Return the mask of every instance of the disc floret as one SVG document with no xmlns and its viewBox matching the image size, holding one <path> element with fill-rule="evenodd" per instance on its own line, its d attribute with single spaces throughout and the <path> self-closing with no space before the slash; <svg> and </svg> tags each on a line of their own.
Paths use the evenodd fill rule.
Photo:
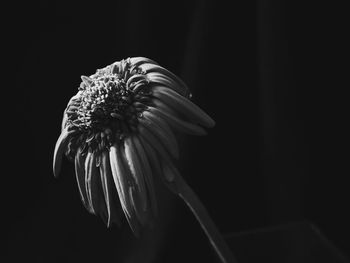
<svg viewBox="0 0 350 263">
<path fill-rule="evenodd" d="M 103 130 L 107 127 L 112 128 L 113 132 L 121 132 L 121 122 L 125 122 L 129 127 L 132 118 L 135 111 L 131 103 L 135 101 L 134 94 L 129 87 L 127 87 L 124 79 L 112 72 L 111 73 L 100 70 L 97 73 L 89 77 L 82 76 L 82 82 L 79 89 L 81 93 L 81 102 L 77 110 L 78 126 L 82 129 L 91 129 L 95 131 L 99 131 Z"/>
<path fill-rule="evenodd" d="M 79 143 L 85 144 L 84 149 L 90 148 L 102 150 L 111 145 L 117 140 L 121 140 L 131 132 L 137 130 L 138 118 L 142 113 L 144 104 L 140 101 L 146 102 L 147 88 L 148 81 L 144 72 L 136 67 L 131 67 L 130 62 L 125 60 L 117 64 L 113 64 L 105 68 L 96 70 L 96 73 L 88 77 L 84 76 L 81 77 L 82 81 L 78 89 L 78 94 L 70 102 L 67 107 L 67 121 L 64 126 L 72 125 L 81 134 L 78 139 Z M 71 151 L 75 152 L 72 147 L 68 147 L 67 155 L 71 155 Z"/>
</svg>

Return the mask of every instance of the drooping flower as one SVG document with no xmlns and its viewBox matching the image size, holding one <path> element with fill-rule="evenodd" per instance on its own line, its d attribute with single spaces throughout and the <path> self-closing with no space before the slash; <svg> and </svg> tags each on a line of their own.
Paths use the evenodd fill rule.
<svg viewBox="0 0 350 263">
<path fill-rule="evenodd" d="M 82 203 L 89 212 L 100 215 L 107 226 L 119 222 L 122 209 L 133 232 L 137 234 L 140 226 L 150 224 L 157 213 L 157 202 L 153 182 L 155 176 L 160 176 L 169 184 L 178 176 L 178 172 L 173 162 L 178 156 L 179 152 L 174 130 L 194 135 L 206 135 L 204 128 L 213 127 L 215 123 L 208 115 L 191 101 L 190 92 L 182 80 L 172 73 L 152 60 L 142 57 L 135 57 L 117 62 L 98 70 L 91 76 L 83 76 L 77 94 L 71 98 L 64 112 L 60 135 L 55 146 L 53 166 L 54 174 L 57 178 L 59 173 L 63 153 L 74 162 L 76 177 Z"/>
</svg>

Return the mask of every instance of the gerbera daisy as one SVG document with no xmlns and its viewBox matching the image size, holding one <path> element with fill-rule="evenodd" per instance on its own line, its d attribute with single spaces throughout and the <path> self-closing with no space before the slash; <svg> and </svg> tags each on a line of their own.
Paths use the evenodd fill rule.
<svg viewBox="0 0 350 263">
<path fill-rule="evenodd" d="M 160 176 L 168 187 L 183 198 L 195 214 L 209 237 L 213 238 L 211 232 L 216 231 L 201 220 L 204 208 L 194 194 L 182 179 L 173 161 L 179 154 L 178 145 L 173 130 L 195 135 L 206 135 L 204 128 L 214 127 L 215 123 L 208 115 L 190 100 L 191 94 L 183 81 L 175 75 L 152 60 L 142 57 L 135 57 L 117 62 L 98 70 L 92 76 L 83 76 L 77 94 L 71 98 L 64 112 L 60 135 L 55 146 L 53 166 L 54 175 L 58 177 L 63 153 L 75 163 L 75 172 L 81 200 L 87 210 L 91 213 L 100 215 L 108 227 L 114 222 L 118 224 L 121 208 L 133 232 L 137 235 L 141 226 L 151 224 L 157 213 L 157 201 L 153 183 L 154 176 Z M 115 205 L 113 195 L 116 191 L 119 197 L 120 206 Z"/>
</svg>

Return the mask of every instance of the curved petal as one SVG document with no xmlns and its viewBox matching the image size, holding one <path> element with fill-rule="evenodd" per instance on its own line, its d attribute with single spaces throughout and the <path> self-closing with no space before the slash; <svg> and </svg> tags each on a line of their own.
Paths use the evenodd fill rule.
<svg viewBox="0 0 350 263">
<path fill-rule="evenodd" d="M 96 171 L 96 167 L 94 164 L 94 160 L 93 153 L 89 151 L 88 152 L 86 155 L 85 164 L 85 187 L 87 195 L 87 199 L 89 204 L 89 207 L 91 207 L 91 213 L 96 213 L 92 201 L 92 178 L 94 174 Z"/>
<path fill-rule="evenodd" d="M 165 149 L 163 145 L 156 136 L 152 133 L 145 127 L 140 123 L 140 124 L 138 127 L 139 136 L 149 143 L 155 150 L 158 153 L 162 156 L 169 156 L 170 159 L 170 157 L 167 150 Z"/>
<path fill-rule="evenodd" d="M 153 133 L 169 152 L 177 159 L 179 155 L 179 151 L 177 142 L 175 137 L 173 133 L 166 122 L 158 116 L 146 111 L 142 113 L 143 117 L 138 119 L 140 124 L 145 126 L 149 131 Z"/>
<path fill-rule="evenodd" d="M 184 88 L 178 85 L 175 80 L 161 73 L 157 72 L 151 72 L 147 74 L 147 77 L 150 83 L 154 84 L 163 85 L 172 89 L 184 96 L 187 96 L 187 90 L 184 90 Z"/>
<path fill-rule="evenodd" d="M 128 217 L 131 217 L 132 213 L 132 209 L 130 207 L 126 193 L 127 191 L 128 185 L 123 170 L 123 164 L 121 164 L 120 152 L 119 148 L 116 144 L 110 147 L 109 155 L 112 174 L 115 185 L 120 199 L 121 205 L 123 209 Z"/>
<path fill-rule="evenodd" d="M 166 105 L 160 101 L 154 98 L 153 102 L 156 106 L 157 107 L 149 106 L 148 105 L 147 110 L 153 114 L 158 116 L 166 121 L 169 125 L 178 130 L 192 135 L 205 135 L 207 134 L 205 130 L 201 127 L 195 124 L 182 120 L 176 116 L 172 114 L 172 110 Z"/>
<path fill-rule="evenodd" d="M 152 72 L 157 72 L 162 74 L 172 80 L 177 84 L 179 89 L 181 90 L 181 94 L 185 96 L 188 96 L 190 92 L 189 93 L 189 89 L 185 83 L 176 75 L 170 71 L 163 67 L 159 65 L 149 63 L 146 63 L 139 65 L 139 67 L 144 72 L 147 74 L 151 73 Z"/>
<path fill-rule="evenodd" d="M 175 110 L 182 113 L 185 116 L 194 121 L 199 123 L 199 124 L 209 128 L 215 126 L 215 121 L 199 107 L 191 101 L 185 97 L 179 94 L 173 90 L 162 86 L 156 86 L 152 88 L 152 95 L 159 99 L 171 107 Z"/>
<path fill-rule="evenodd" d="M 62 160 L 62 154 L 64 153 L 69 142 L 70 136 L 75 133 L 75 130 L 70 129 L 69 125 L 68 127 L 64 128 L 59 137 L 56 143 L 54 151 L 53 164 L 53 172 L 55 177 L 59 177 L 58 176 L 60 172 Z"/>
<path fill-rule="evenodd" d="M 154 174 L 155 174 L 159 176 L 163 175 L 162 174 L 161 166 L 162 158 L 158 157 L 154 149 L 146 139 L 140 136 L 140 140 L 143 146 L 147 157 L 149 161 L 149 163 L 152 168 L 153 175 Z"/>
<path fill-rule="evenodd" d="M 131 57 L 130 59 L 129 57 L 130 64 L 131 62 L 131 67 L 133 68 L 138 66 L 144 63 L 147 63 L 158 64 L 158 63 L 148 58 L 144 57 Z"/>
<path fill-rule="evenodd" d="M 171 184 L 174 180 L 176 178 L 174 177 L 178 175 L 178 172 L 176 168 L 172 163 L 172 161 L 170 157 L 164 150 L 165 149 L 158 148 L 151 142 L 146 139 L 148 138 L 141 138 L 145 150 L 152 166 L 154 170 L 155 174 L 159 175 L 163 181 L 167 184 Z"/>
<path fill-rule="evenodd" d="M 74 96 L 70 98 L 69 102 L 68 102 L 65 110 L 64 110 L 62 122 L 61 127 L 61 133 L 63 130 L 67 125 L 68 117 L 68 113 L 72 112 L 74 108 L 75 111 L 79 106 L 80 104 L 81 95 L 81 91 L 78 91 Z"/>
<path fill-rule="evenodd" d="M 132 89 L 133 89 L 131 84 L 135 85 L 137 83 L 147 82 L 146 77 L 144 74 L 135 74 L 129 78 L 126 83 L 126 87 Z"/>
<path fill-rule="evenodd" d="M 85 186 L 85 161 L 86 155 L 82 155 L 81 152 L 81 147 L 79 147 L 75 156 L 75 170 L 76 178 L 80 195 L 82 201 L 85 208 L 91 213 L 92 213 L 92 208 L 89 203 Z"/>
<path fill-rule="evenodd" d="M 140 127 L 139 129 L 139 133 L 145 147 L 145 148 L 147 155 L 151 160 L 150 162 L 155 170 L 155 172 L 159 174 L 163 179 L 163 176 L 168 176 L 167 181 L 168 180 L 169 182 L 171 178 L 169 176 L 172 175 L 168 173 L 164 174 L 162 170 L 163 165 L 162 165 L 164 162 L 171 165 L 172 163 L 172 159 L 164 148 L 159 142 L 146 128 Z M 160 166 L 156 165 L 159 164 Z"/>
<path fill-rule="evenodd" d="M 107 227 L 110 227 L 113 222 L 120 226 L 121 224 L 118 213 L 115 200 L 113 200 L 113 178 L 110 163 L 109 157 L 109 153 L 107 151 L 103 151 L 101 154 L 101 163 L 99 167 L 100 171 L 102 187 L 108 214 L 107 223 Z"/>
<path fill-rule="evenodd" d="M 109 215 L 106 203 L 104 197 L 102 182 L 99 167 L 97 167 L 97 159 L 99 158 L 98 154 L 94 152 L 93 154 L 92 152 L 92 161 L 90 162 L 91 166 L 91 199 L 94 211 L 101 216 L 101 217 L 106 225 L 108 225 L 109 217 Z"/>
<path fill-rule="evenodd" d="M 135 217 L 134 210 L 132 206 L 132 201 L 130 200 L 129 189 L 132 184 L 132 180 L 128 171 L 126 170 L 124 160 L 122 156 L 121 147 L 115 144 L 110 147 L 109 153 L 111 169 L 114 181 L 119 197 L 121 205 L 125 215 L 130 227 L 135 235 L 138 236 L 139 234 L 139 225 Z"/>
<path fill-rule="evenodd" d="M 146 184 L 148 199 L 150 203 L 152 211 L 154 215 L 157 215 L 158 211 L 154 185 L 153 180 L 153 173 L 154 173 L 149 162 L 149 160 L 147 156 L 147 153 L 141 140 L 138 136 L 133 136 L 133 141 L 136 149 L 141 161 L 142 167 L 143 172 L 144 170 L 144 177 Z"/>
<path fill-rule="evenodd" d="M 66 109 L 63 114 L 63 116 L 61 126 L 61 133 L 63 131 L 66 126 L 68 120 L 68 116 L 66 112 Z"/>
<path fill-rule="evenodd" d="M 134 144 L 133 139 L 130 135 L 124 139 L 124 148 L 126 163 L 129 170 L 134 180 L 136 185 L 136 189 L 140 197 L 140 201 L 142 206 L 142 210 L 145 211 L 147 210 L 147 194 L 145 185 L 145 181 L 143 171 L 142 163 L 138 153 L 137 152 Z"/>
</svg>

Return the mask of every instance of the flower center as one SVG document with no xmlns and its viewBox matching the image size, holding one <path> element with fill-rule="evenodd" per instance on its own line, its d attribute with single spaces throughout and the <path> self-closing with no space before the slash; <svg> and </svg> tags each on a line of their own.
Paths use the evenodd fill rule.
<svg viewBox="0 0 350 263">
<path fill-rule="evenodd" d="M 138 122 L 138 118 L 144 110 L 145 104 L 149 99 L 148 86 L 148 80 L 145 74 L 137 67 L 130 67 L 129 61 L 122 61 L 121 64 L 115 65 L 114 64 L 102 69 L 97 70 L 97 72 L 89 77 L 83 76 L 77 96 L 71 100 L 66 111 L 68 118 L 68 122 L 80 132 L 79 140 L 88 147 L 97 148 L 109 147 L 115 140 L 121 140 L 130 132 L 136 131 Z"/>
<path fill-rule="evenodd" d="M 130 113 L 131 108 L 130 106 L 134 99 L 134 93 L 128 88 L 127 88 L 124 80 L 113 74 L 101 75 L 88 79 L 85 79 L 80 87 L 82 100 L 77 112 L 80 122 L 79 126 L 83 129 L 94 129 L 100 130 L 106 127 L 115 128 L 117 131 L 120 127 L 120 122 L 133 116 Z"/>
</svg>

